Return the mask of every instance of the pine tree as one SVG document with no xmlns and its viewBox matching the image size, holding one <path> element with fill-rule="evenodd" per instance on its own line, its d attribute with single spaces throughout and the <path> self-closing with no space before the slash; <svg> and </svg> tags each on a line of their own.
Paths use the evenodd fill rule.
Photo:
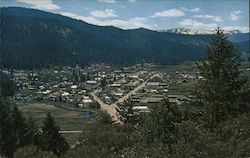
<svg viewBox="0 0 250 158">
<path fill-rule="evenodd" d="M 101 84 L 100 85 L 102 89 L 105 89 L 107 85 L 107 81 L 105 76 L 101 81 Z"/>
<path fill-rule="evenodd" d="M 68 145 L 66 141 L 59 132 L 60 128 L 56 124 L 53 117 L 48 113 L 46 118 L 44 122 L 44 124 L 42 128 L 42 143 L 41 145 L 43 150 L 51 151 L 58 156 L 59 156 L 64 153 L 68 150 Z"/>
<path fill-rule="evenodd" d="M 13 131 L 15 135 L 16 136 L 18 141 L 17 142 L 17 146 L 23 146 L 32 143 L 33 138 L 33 134 L 31 133 L 30 128 L 29 128 L 24 116 L 23 115 L 18 109 L 17 106 L 14 106 L 12 113 L 13 121 Z"/>
<path fill-rule="evenodd" d="M 158 104 L 150 106 L 150 113 L 146 115 L 145 116 L 142 126 L 142 133 L 144 138 L 148 144 L 156 143 L 157 144 L 162 144 L 163 146 L 167 146 L 170 153 L 172 152 L 172 145 L 176 143 L 177 141 L 177 135 L 176 137 L 177 131 L 177 124 L 181 122 L 182 118 L 181 113 L 178 109 L 177 105 L 173 103 L 169 102 L 169 101 L 166 97 L 163 101 Z"/>
<path fill-rule="evenodd" d="M 228 41 L 221 28 L 216 29 L 217 32 L 207 51 L 207 60 L 197 64 L 201 74 L 203 78 L 199 80 L 197 86 L 196 84 L 195 101 L 197 104 L 206 106 L 206 115 L 207 122 L 211 129 L 216 126 L 219 122 L 227 119 L 228 117 L 237 115 L 242 107 L 243 108 L 246 105 L 241 103 L 241 96 L 244 84 L 244 81 L 241 80 L 239 75 L 240 73 L 239 69 L 240 61 L 238 56 L 237 51 L 232 43 Z"/>
<path fill-rule="evenodd" d="M 131 100 L 131 98 L 130 98 L 126 100 L 125 101 L 121 106 L 120 105 L 118 110 L 117 108 L 117 110 L 119 114 L 119 119 L 125 124 L 137 125 L 139 122 L 139 115 L 138 111 L 133 108 L 134 105 L 133 104 Z"/>
<path fill-rule="evenodd" d="M 16 137 L 14 137 L 12 124 L 13 122 L 13 118 L 12 118 L 10 105 L 7 101 L 0 98 L 0 135 L 0 145 L 1 153 L 8 157 L 12 157 L 13 155 L 14 150 L 15 152 Z"/>
<path fill-rule="evenodd" d="M 1 152 L 8 157 L 13 157 L 13 154 L 16 149 L 25 145 L 32 144 L 30 143 L 35 143 L 39 136 L 37 135 L 36 134 L 38 130 L 30 121 L 26 119 L 16 106 L 12 107 L 10 103 L 8 101 L 0 99 L 0 114 L 1 112 L 0 119 L 0 144 Z"/>
</svg>

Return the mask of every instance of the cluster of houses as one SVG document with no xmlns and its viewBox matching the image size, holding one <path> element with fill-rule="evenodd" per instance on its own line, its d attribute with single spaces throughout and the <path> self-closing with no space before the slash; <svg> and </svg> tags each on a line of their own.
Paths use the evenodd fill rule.
<svg viewBox="0 0 250 158">
<path fill-rule="evenodd" d="M 116 102 L 117 100 L 125 95 L 138 86 L 143 82 L 149 78 L 152 74 L 152 72 L 144 71 L 141 70 L 137 71 L 133 69 L 128 70 L 128 69 L 125 71 L 119 71 L 117 70 L 111 73 L 113 80 L 110 80 L 108 84 L 98 93 L 98 95 L 105 103 L 110 104 Z"/>
<path fill-rule="evenodd" d="M 197 75 L 189 72 L 176 72 L 171 74 L 164 72 L 150 71 L 146 66 L 136 65 L 127 67 L 115 68 L 103 64 L 97 65 L 98 64 L 83 68 L 78 66 L 74 67 L 66 66 L 32 71 L 28 70 L 16 70 L 12 71 L 13 80 L 15 81 L 15 100 L 36 101 L 42 101 L 40 100 L 69 103 L 71 105 L 81 107 L 98 107 L 98 104 L 90 94 L 93 91 L 98 90 L 97 96 L 107 104 L 112 104 L 138 86 L 147 80 L 146 85 L 135 93 L 131 95 L 131 100 L 135 103 L 135 107 L 145 111 L 148 105 L 157 103 L 167 96 L 170 101 L 179 104 L 188 99 L 189 97 L 182 95 L 174 94 L 169 94 L 169 86 L 173 83 L 180 83 L 191 82 L 197 79 Z M 148 80 L 153 74 L 157 74 L 157 77 Z"/>
</svg>

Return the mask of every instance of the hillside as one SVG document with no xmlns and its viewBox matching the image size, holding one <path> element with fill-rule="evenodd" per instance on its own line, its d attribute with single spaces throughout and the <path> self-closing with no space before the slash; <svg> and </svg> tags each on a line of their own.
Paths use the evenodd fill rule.
<svg viewBox="0 0 250 158">
<path fill-rule="evenodd" d="M 198 60 L 203 58 L 205 48 L 211 39 L 212 35 L 188 35 L 165 32 L 159 32 L 148 30 L 143 28 L 130 30 L 123 30 L 115 27 L 109 26 L 104 27 L 92 25 L 84 22 L 59 15 L 33 9 L 29 9 L 16 7 L 10 7 L 6 8 L 1 8 L 1 43 L 2 61 L 4 67 L 27 68 L 34 68 L 45 67 L 51 65 L 72 65 L 76 63 L 82 66 L 96 62 L 102 62 L 114 64 L 130 64 L 143 61 L 152 62 L 162 64 L 173 64 L 180 63 L 184 61 L 189 61 Z M 249 51 L 248 42 L 244 34 L 244 40 L 239 39 L 239 36 L 233 38 L 236 42 L 240 42 L 240 50 L 245 51 Z"/>
</svg>

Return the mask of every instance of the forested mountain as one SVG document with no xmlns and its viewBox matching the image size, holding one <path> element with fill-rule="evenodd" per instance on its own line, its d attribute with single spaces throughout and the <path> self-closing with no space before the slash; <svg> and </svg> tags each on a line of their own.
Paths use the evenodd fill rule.
<svg viewBox="0 0 250 158">
<path fill-rule="evenodd" d="M 1 8 L 1 48 L 3 67 L 28 68 L 34 68 L 45 67 L 51 65 L 69 65 L 78 64 L 82 65 L 90 64 L 94 62 L 102 62 L 114 64 L 130 64 L 143 61 L 159 63 L 160 64 L 174 64 L 186 61 L 190 61 L 202 59 L 204 55 L 205 49 L 211 39 L 212 35 L 188 35 L 165 32 L 161 32 L 153 31 L 141 28 L 140 29 L 124 30 L 110 26 L 105 27 L 92 25 L 79 20 L 72 19 L 67 17 L 38 10 L 15 7 L 10 7 L 6 8 Z M 230 39 L 240 42 L 240 51 L 249 51 L 249 45 L 247 46 L 249 39 L 249 34 L 240 34 Z M 244 36 L 243 40 L 239 37 Z"/>
</svg>

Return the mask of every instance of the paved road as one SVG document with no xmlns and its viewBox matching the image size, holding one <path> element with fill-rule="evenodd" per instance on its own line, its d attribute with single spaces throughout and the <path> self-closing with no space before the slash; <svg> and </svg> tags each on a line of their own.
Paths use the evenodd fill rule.
<svg viewBox="0 0 250 158">
<path fill-rule="evenodd" d="M 107 112 L 111 117 L 113 121 L 118 123 L 120 122 L 118 116 L 117 109 L 119 109 L 119 106 L 118 108 L 117 103 L 121 103 L 125 101 L 127 99 L 133 94 L 137 92 L 139 90 L 145 87 L 146 84 L 148 80 L 152 79 L 160 75 L 156 74 L 155 74 L 148 79 L 139 85 L 134 89 L 124 96 L 122 97 L 116 102 L 110 105 L 107 104 L 102 101 L 96 94 L 99 90 L 96 90 L 90 93 L 90 95 L 92 95 L 95 101 L 97 101 L 99 103 L 102 110 Z"/>
</svg>

